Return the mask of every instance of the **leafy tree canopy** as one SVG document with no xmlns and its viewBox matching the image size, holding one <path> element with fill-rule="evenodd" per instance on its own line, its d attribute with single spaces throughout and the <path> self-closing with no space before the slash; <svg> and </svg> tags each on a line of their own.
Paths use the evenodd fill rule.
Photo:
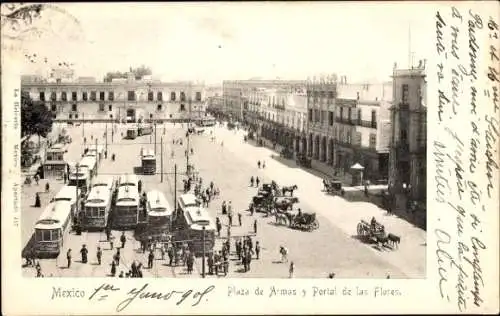
<svg viewBox="0 0 500 316">
<path fill-rule="evenodd" d="M 43 102 L 37 101 L 33 101 L 29 95 L 29 92 L 23 91 L 21 95 L 21 131 L 22 137 L 26 136 L 37 135 L 44 137 L 47 137 L 48 133 L 52 130 L 53 119 L 52 118 L 52 114 L 44 104 Z"/>
<path fill-rule="evenodd" d="M 118 71 L 109 72 L 105 75 L 104 80 L 104 82 L 110 82 L 113 80 L 111 79 L 127 78 L 127 74 L 130 72 L 134 74 L 136 80 L 141 80 L 144 76 L 153 74 L 150 68 L 144 65 L 140 66 L 135 68 L 130 67 L 129 71 L 124 72 Z"/>
</svg>

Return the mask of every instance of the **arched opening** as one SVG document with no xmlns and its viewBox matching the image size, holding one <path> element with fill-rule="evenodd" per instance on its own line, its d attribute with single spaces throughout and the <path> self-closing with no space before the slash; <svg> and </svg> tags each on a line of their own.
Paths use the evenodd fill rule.
<svg viewBox="0 0 500 316">
<path fill-rule="evenodd" d="M 176 101 L 176 93 L 175 92 L 171 92 L 170 96 L 170 100 L 172 101 Z"/>
<path fill-rule="evenodd" d="M 326 136 L 324 136 L 322 137 L 321 152 L 321 161 L 326 161 L 327 153 L 327 140 Z"/>
<path fill-rule="evenodd" d="M 334 142 L 333 138 L 330 138 L 329 141 L 329 146 L 328 155 L 327 160 L 328 158 L 328 164 L 333 165 L 334 157 Z"/>
<path fill-rule="evenodd" d="M 314 159 L 319 160 L 319 153 L 320 139 L 319 135 L 316 135 L 315 139 L 314 152 Z"/>
</svg>

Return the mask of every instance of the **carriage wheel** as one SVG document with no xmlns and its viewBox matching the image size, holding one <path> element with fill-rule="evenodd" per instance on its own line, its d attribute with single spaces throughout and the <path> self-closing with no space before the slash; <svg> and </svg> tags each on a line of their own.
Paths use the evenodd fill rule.
<svg viewBox="0 0 500 316">
<path fill-rule="evenodd" d="M 357 228 L 357 232 L 358 236 L 360 236 L 364 235 L 363 232 L 362 224 L 360 223 L 358 223 Z"/>
</svg>

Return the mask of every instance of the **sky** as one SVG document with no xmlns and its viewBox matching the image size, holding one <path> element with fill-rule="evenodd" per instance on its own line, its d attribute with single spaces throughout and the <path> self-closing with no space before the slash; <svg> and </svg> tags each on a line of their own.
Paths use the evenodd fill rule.
<svg viewBox="0 0 500 316">
<path fill-rule="evenodd" d="M 100 81 L 107 71 L 126 71 L 131 66 L 147 65 L 152 69 L 153 75 L 163 80 L 202 80 L 208 83 L 217 83 L 227 79 L 265 78 L 300 79 L 334 73 L 347 76 L 350 82 L 389 80 L 395 62 L 403 68 L 408 66 L 410 25 L 411 29 L 411 49 L 416 64 L 432 49 L 435 8 L 421 2 L 417 4 L 375 3 L 289 3 L 143 3 L 58 4 L 45 12 L 39 22 L 45 31 L 41 36 L 24 39 L 21 52 L 47 57 L 48 63 L 24 61 L 23 74 L 43 74 L 61 61 L 72 63 L 77 76 L 94 76 Z"/>
</svg>

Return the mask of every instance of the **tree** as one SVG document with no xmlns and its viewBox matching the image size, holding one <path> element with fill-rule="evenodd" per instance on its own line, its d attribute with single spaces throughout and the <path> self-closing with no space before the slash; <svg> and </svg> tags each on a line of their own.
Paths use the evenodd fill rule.
<svg viewBox="0 0 500 316">
<path fill-rule="evenodd" d="M 35 135 L 45 137 L 49 134 L 52 129 L 53 120 L 52 118 L 52 114 L 46 107 L 43 102 L 37 101 L 33 101 L 29 95 L 29 92 L 23 91 L 21 95 L 21 137 Z"/>
<path fill-rule="evenodd" d="M 132 73 L 134 73 L 136 79 L 139 80 L 143 78 L 144 76 L 153 74 L 150 68 L 143 65 L 132 70 Z"/>
</svg>

